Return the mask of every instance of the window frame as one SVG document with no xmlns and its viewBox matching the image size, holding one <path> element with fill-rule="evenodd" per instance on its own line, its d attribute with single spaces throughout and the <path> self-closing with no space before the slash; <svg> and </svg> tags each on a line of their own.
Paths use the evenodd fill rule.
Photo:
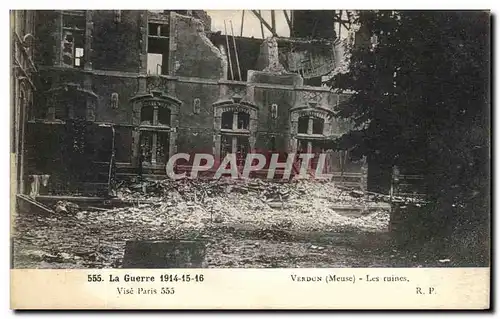
<svg viewBox="0 0 500 319">
<path fill-rule="evenodd" d="M 75 10 L 62 10 L 61 13 L 61 48 L 60 57 L 61 65 L 68 68 L 83 69 L 85 65 L 86 53 L 86 29 L 87 19 L 85 10 L 81 11 Z M 73 38 L 72 52 L 71 55 L 72 64 L 66 63 L 64 61 L 64 57 L 65 55 L 63 47 L 64 47 L 65 39 L 69 33 Z M 65 26 L 65 19 L 68 19 L 70 17 L 74 17 L 83 18 L 83 24 L 80 29 L 78 26 Z M 81 39 L 81 46 L 76 44 L 76 39 Z M 78 48 L 82 50 L 82 54 L 77 56 L 77 52 Z"/>
<path fill-rule="evenodd" d="M 140 156 L 142 159 L 142 165 L 151 166 L 166 164 L 169 155 L 171 127 L 172 121 L 172 111 L 165 102 L 154 100 L 150 100 L 148 101 L 144 101 L 141 107 L 140 123 L 139 128 L 140 133 L 139 138 L 139 144 Z M 143 134 L 151 134 L 151 141 L 149 147 L 151 155 L 150 161 L 145 161 L 143 152 L 142 143 Z M 165 158 L 165 162 L 158 162 L 158 150 L 161 146 L 161 134 L 168 134 L 166 141 L 168 141 L 167 145 L 163 145 Z M 152 120 L 149 124 L 144 121 L 142 117 L 144 108 L 152 108 Z M 169 112 L 169 123 L 167 124 L 159 122 L 160 108 Z"/>
</svg>

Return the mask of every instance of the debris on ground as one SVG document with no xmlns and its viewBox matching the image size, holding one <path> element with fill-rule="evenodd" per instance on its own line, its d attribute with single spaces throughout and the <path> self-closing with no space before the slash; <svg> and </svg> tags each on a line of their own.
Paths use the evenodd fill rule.
<svg viewBox="0 0 500 319">
<path fill-rule="evenodd" d="M 255 179 L 247 180 L 220 179 L 216 180 L 192 180 L 187 178 L 180 180 L 143 181 L 136 183 L 122 183 L 117 192 L 118 198 L 130 202 L 133 206 L 107 209 L 81 209 L 69 202 L 57 202 L 55 209 L 59 214 L 53 218 L 41 217 L 28 219 L 21 215 L 16 219 L 15 251 L 42 249 L 45 255 L 30 256 L 20 255 L 14 259 L 20 265 L 43 261 L 48 268 L 51 263 L 72 263 L 80 267 L 118 267 L 123 257 L 124 245 L 127 240 L 148 239 L 207 239 L 207 262 L 209 267 L 269 267 L 273 265 L 283 267 L 310 267 L 323 263 L 327 266 L 343 266 L 345 261 L 333 252 L 326 243 L 320 245 L 307 238 L 309 233 L 326 233 L 374 234 L 387 231 L 389 222 L 389 206 L 377 206 L 373 210 L 362 209 L 378 203 L 367 196 L 358 196 L 337 187 L 333 182 L 321 181 L 304 181 L 284 182 Z M 359 259 L 362 266 L 382 265 L 386 257 L 368 265 L 366 260 Z M 359 211 L 351 209 L 349 215 L 342 211 L 344 207 L 360 207 Z M 341 254 L 354 253 L 352 247 L 342 250 Z M 352 246 L 355 239 L 341 244 Z M 372 245 L 372 240 L 367 240 L 366 245 Z M 356 252 L 365 255 L 364 251 Z"/>
<path fill-rule="evenodd" d="M 72 214 L 76 214 L 79 210 L 80 209 L 78 205 L 74 203 L 66 201 L 59 201 L 55 204 L 54 209 L 55 213 L 60 214 L 58 213 Z"/>
</svg>

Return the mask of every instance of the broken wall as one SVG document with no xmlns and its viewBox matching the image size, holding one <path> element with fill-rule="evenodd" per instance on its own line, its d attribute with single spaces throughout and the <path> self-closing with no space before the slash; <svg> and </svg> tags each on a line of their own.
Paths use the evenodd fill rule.
<svg viewBox="0 0 500 319">
<path fill-rule="evenodd" d="M 170 37 L 171 37 L 169 74 L 172 75 L 188 77 L 197 77 L 209 79 L 227 79 L 227 61 L 219 50 L 206 36 L 203 25 L 199 20 L 189 16 L 178 15 L 172 12 L 170 22 Z"/>
<path fill-rule="evenodd" d="M 321 86 L 321 77 L 329 74 L 341 66 L 345 58 L 345 50 L 344 46 L 340 41 L 324 40 L 302 40 L 286 38 L 280 38 L 278 42 L 279 46 L 279 53 L 280 61 L 285 68 L 290 72 L 297 73 L 301 75 L 307 82 L 318 80 L 317 86 Z"/>
<path fill-rule="evenodd" d="M 232 36 L 228 35 L 228 39 L 231 56 L 231 62 L 235 80 L 240 80 L 238 72 L 237 65 L 239 62 L 242 79 L 242 81 L 247 81 L 247 74 L 249 70 L 256 70 L 257 61 L 260 53 L 260 47 L 264 39 L 242 37 L 234 36 L 234 42 Z M 209 37 L 212 42 L 218 48 L 223 47 L 224 52 L 228 52 L 226 39 L 226 35 L 221 34 L 221 31 L 216 33 L 210 33 Z M 237 62 L 234 46 L 235 41 L 238 55 L 238 60 Z M 228 71 L 228 79 L 231 79 L 230 74 L 229 68 Z M 229 67 L 229 61 L 228 63 L 228 69 Z"/>
</svg>

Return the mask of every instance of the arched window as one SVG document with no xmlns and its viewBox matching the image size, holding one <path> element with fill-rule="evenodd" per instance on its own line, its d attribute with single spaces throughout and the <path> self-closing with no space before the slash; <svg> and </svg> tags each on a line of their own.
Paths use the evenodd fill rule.
<svg viewBox="0 0 500 319">
<path fill-rule="evenodd" d="M 94 121 L 93 106 L 96 102 L 97 96 L 94 92 L 80 88 L 80 85 L 72 83 L 66 83 L 55 88 L 48 90 L 48 101 L 47 120 L 61 120 L 63 121 L 76 119 L 81 120 L 87 120 Z"/>
<path fill-rule="evenodd" d="M 216 160 L 222 160 L 228 152 L 236 155 L 238 161 L 238 165 L 242 165 L 247 153 L 251 152 L 254 146 L 255 142 L 257 114 L 258 107 L 248 102 L 221 101 L 213 104 L 214 108 L 214 127 L 215 133 L 214 144 L 214 149 Z"/>
</svg>

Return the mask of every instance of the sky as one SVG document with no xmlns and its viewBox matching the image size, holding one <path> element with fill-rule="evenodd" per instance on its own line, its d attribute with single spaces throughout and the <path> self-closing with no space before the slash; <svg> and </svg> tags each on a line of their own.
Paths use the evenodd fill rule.
<svg viewBox="0 0 500 319">
<path fill-rule="evenodd" d="M 207 13 L 212 17 L 212 31 L 220 31 L 225 35 L 224 25 L 224 21 L 226 22 L 227 34 L 231 35 L 231 22 L 232 22 L 234 34 L 236 36 L 240 36 L 242 15 L 244 10 L 207 10 Z M 245 10 L 243 28 L 243 37 L 249 37 L 262 38 L 260 23 L 258 18 L 253 14 L 251 10 Z M 278 36 L 286 37 L 290 37 L 290 31 L 284 15 L 283 10 L 275 10 L 276 26 Z M 271 25 L 271 10 L 262 10 L 261 13 L 264 19 Z M 264 37 L 271 37 L 271 32 L 264 26 Z"/>
</svg>

